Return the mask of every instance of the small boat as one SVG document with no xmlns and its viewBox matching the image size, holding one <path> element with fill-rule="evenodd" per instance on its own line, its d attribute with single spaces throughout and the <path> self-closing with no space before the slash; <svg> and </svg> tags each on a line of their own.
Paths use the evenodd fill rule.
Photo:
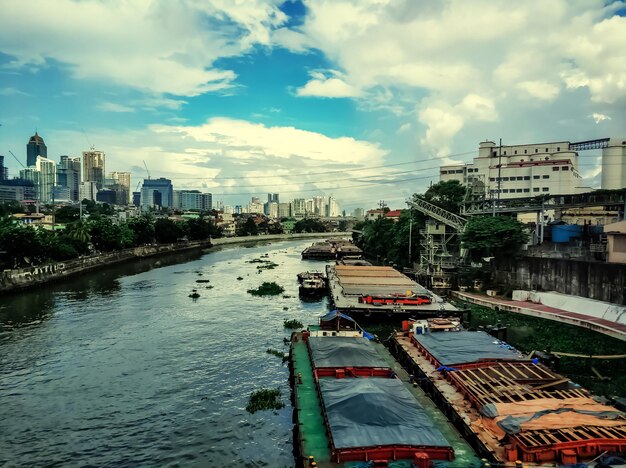
<svg viewBox="0 0 626 468">
<path fill-rule="evenodd" d="M 299 284 L 302 284 L 305 280 L 314 279 L 322 279 L 325 283 L 326 279 L 326 277 L 323 272 L 315 271 L 308 271 L 297 274 L 297 276 Z"/>
<path fill-rule="evenodd" d="M 300 295 L 307 296 L 321 296 L 327 293 L 327 286 L 325 281 L 321 278 L 310 278 L 302 281 L 299 290 Z"/>
</svg>

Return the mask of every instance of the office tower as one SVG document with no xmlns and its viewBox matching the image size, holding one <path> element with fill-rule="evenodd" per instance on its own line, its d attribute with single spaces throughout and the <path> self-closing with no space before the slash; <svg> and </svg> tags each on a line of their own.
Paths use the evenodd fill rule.
<svg viewBox="0 0 626 468">
<path fill-rule="evenodd" d="M 79 201 L 86 200 L 84 199 L 95 201 L 97 192 L 98 191 L 96 182 L 89 181 L 85 182 L 82 182 L 79 187 Z"/>
<path fill-rule="evenodd" d="M 40 188 L 39 190 L 40 198 L 39 198 L 42 203 L 49 203 L 53 201 L 54 188 L 56 185 L 56 163 L 53 161 L 39 155 L 36 159 L 36 168 L 40 175 L 39 180 Z"/>
<path fill-rule="evenodd" d="M 95 182 L 99 190 L 104 187 L 105 175 L 105 154 L 101 151 L 91 150 L 83 152 L 83 182 Z"/>
<path fill-rule="evenodd" d="M 37 167 L 33 166 L 20 170 L 20 179 L 31 182 L 33 185 L 34 190 L 33 193 L 35 200 L 39 200 L 40 194 L 40 172 L 35 168 Z"/>
<path fill-rule="evenodd" d="M 158 207 L 173 208 L 173 186 L 170 179 L 162 178 L 156 179 L 145 179 L 141 188 L 141 207 L 145 210 L 152 207 Z"/>
<path fill-rule="evenodd" d="M 27 145 L 27 167 L 35 166 L 36 164 L 37 157 L 40 156 L 47 158 L 47 147 L 42 137 L 41 138 L 36 131 L 35 135 L 31 136 Z"/>
<path fill-rule="evenodd" d="M 340 214 L 340 208 L 338 203 L 335 198 L 331 195 L 328 199 L 327 210 L 326 216 L 331 217 L 338 217 Z"/>
<path fill-rule="evenodd" d="M 8 178 L 8 168 L 4 166 L 4 156 L 0 155 L 0 181 L 7 180 Z"/>
<path fill-rule="evenodd" d="M 81 181 L 81 163 L 80 158 L 72 158 L 66 155 L 62 155 L 60 158 L 60 162 L 57 168 L 57 184 L 62 187 L 67 187 L 70 191 L 70 200 L 75 201 L 79 201 L 79 189 Z"/>
<path fill-rule="evenodd" d="M 115 180 L 122 188 L 122 189 L 126 191 L 126 196 L 127 198 L 123 204 L 127 204 L 130 200 L 129 197 L 131 193 L 131 172 L 119 172 L 115 171 L 110 174 L 110 178 Z"/>
</svg>

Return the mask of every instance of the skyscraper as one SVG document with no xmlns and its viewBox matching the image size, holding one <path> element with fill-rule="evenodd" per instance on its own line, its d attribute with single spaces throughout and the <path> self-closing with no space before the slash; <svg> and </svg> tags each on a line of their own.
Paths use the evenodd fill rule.
<svg viewBox="0 0 626 468">
<path fill-rule="evenodd" d="M 27 167 L 34 166 L 36 165 L 37 156 L 41 156 L 47 159 L 47 147 L 42 137 L 41 138 L 36 131 L 35 135 L 31 136 L 27 145 Z"/>
<path fill-rule="evenodd" d="M 162 178 L 156 179 L 145 179 L 141 188 L 141 206 L 143 210 L 156 206 L 169 208 L 173 206 L 173 187 L 170 179 Z"/>
<path fill-rule="evenodd" d="M 117 181 L 122 190 L 126 192 L 126 200 L 124 200 L 124 203 L 117 203 L 120 204 L 128 204 L 130 200 L 131 190 L 131 172 L 121 172 L 115 171 L 110 174 L 110 178 Z"/>
<path fill-rule="evenodd" d="M 0 155 L 0 181 L 7 180 L 8 178 L 8 168 L 4 166 L 4 156 Z"/>
<path fill-rule="evenodd" d="M 104 188 L 105 170 L 105 154 L 101 151 L 97 151 L 92 149 L 92 150 L 83 152 L 83 182 L 95 182 L 98 189 Z"/>
<path fill-rule="evenodd" d="M 30 167 L 26 168 L 20 170 L 20 179 L 31 182 L 33 185 L 34 190 L 33 191 L 34 199 L 38 200 L 40 197 L 40 173 L 34 165 Z"/>
<path fill-rule="evenodd" d="M 36 168 L 40 175 L 39 180 L 39 200 L 44 203 L 49 203 L 53 201 L 53 192 L 56 185 L 56 163 L 53 161 L 39 155 L 36 159 Z"/>
<path fill-rule="evenodd" d="M 81 163 L 80 158 L 71 158 L 65 154 L 60 157 L 60 162 L 57 168 L 57 184 L 62 187 L 67 187 L 70 191 L 70 200 L 74 201 L 78 201 L 79 197 L 79 189 L 81 181 Z"/>
</svg>

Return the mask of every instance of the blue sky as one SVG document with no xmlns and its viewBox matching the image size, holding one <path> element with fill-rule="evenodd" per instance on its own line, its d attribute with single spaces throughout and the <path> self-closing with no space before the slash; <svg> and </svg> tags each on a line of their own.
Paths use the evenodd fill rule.
<svg viewBox="0 0 626 468">
<path fill-rule="evenodd" d="M 470 159 L 480 140 L 502 138 L 505 145 L 557 140 L 574 141 L 626 134 L 626 8 L 624 3 L 587 0 L 519 1 L 463 0 L 379 0 L 243 1 L 81 0 L 0 0 L 0 151 L 13 176 L 20 169 L 9 150 L 25 163 L 25 144 L 36 128 L 45 140 L 52 160 L 63 154 L 78 156 L 91 145 L 107 153 L 107 171 L 132 171 L 135 184 L 145 177 L 144 160 L 153 175 L 171 177 L 176 188 L 201 188 L 230 204 L 245 204 L 252 196 L 279 191 L 283 199 L 333 194 L 344 208 L 373 207 L 382 199 L 397 208 L 413 192 L 423 192 L 437 177 L 439 164 Z M 588 185 L 597 187 L 599 170 L 595 153 L 583 155 L 580 169 Z"/>
</svg>

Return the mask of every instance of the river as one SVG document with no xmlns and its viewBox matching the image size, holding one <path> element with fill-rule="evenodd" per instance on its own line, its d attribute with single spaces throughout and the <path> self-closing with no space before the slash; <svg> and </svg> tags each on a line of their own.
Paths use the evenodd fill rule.
<svg viewBox="0 0 626 468">
<path fill-rule="evenodd" d="M 298 297 L 296 274 L 300 271 L 323 267 L 322 263 L 301 261 L 300 252 L 312 241 L 304 240 L 262 245 L 218 248 L 204 255 L 194 253 L 141 261 L 95 272 L 52 286 L 0 299 L 0 465 L 42 466 L 293 466 L 292 427 L 287 365 L 265 351 L 270 348 L 288 351 L 282 340 L 290 333 L 282 327 L 285 317 L 312 324 L 327 307 L 326 302 L 304 303 Z M 281 388 L 285 409 L 248 414 L 245 409 L 250 393 L 261 387 Z M 258 299 L 245 292 L 263 281 L 275 281 L 285 287 L 285 296 Z M 258 263 L 247 263 L 264 255 L 279 266 L 272 270 L 257 270 Z M 187 296 L 196 288 L 201 296 L 195 301 Z"/>
</svg>

